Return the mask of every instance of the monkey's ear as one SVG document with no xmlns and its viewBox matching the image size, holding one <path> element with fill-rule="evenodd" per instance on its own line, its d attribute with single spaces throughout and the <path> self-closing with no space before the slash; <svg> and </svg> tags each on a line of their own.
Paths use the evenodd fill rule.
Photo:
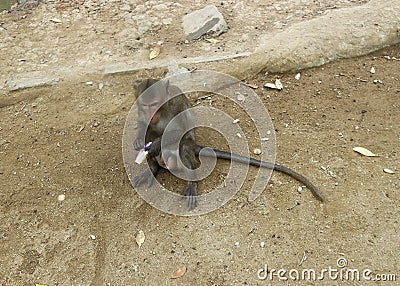
<svg viewBox="0 0 400 286">
<path fill-rule="evenodd" d="M 135 94 L 135 98 L 137 99 L 143 91 L 147 89 L 148 85 L 149 78 L 145 80 L 139 81 L 134 82 L 133 85 L 134 90 Z"/>
<path fill-rule="evenodd" d="M 158 81 L 159 80 L 153 79 L 144 79 L 146 80 L 137 81 L 133 83 L 133 87 L 135 91 L 135 95 L 136 99 L 148 88 L 152 85 Z"/>
</svg>

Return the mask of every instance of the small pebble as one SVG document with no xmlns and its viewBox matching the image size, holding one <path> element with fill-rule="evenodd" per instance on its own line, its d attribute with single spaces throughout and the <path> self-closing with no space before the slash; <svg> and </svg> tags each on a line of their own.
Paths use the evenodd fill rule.
<svg viewBox="0 0 400 286">
<path fill-rule="evenodd" d="M 237 247 L 241 246 L 240 245 L 240 243 L 239 242 L 235 242 L 234 246 Z"/>
<path fill-rule="evenodd" d="M 263 241 L 260 243 L 260 247 L 263 248 L 265 247 L 265 242 Z"/>
<path fill-rule="evenodd" d="M 93 240 L 97 239 L 96 238 L 96 236 L 91 234 L 90 236 L 89 234 L 89 238 Z"/>
<path fill-rule="evenodd" d="M 297 190 L 299 194 L 300 193 L 301 193 L 303 188 L 301 187 L 303 186 L 299 186 Z"/>
<path fill-rule="evenodd" d="M 65 200 L 65 194 L 60 194 L 61 195 L 58 195 L 57 199 L 60 203 L 61 202 Z"/>
<path fill-rule="evenodd" d="M 239 42 L 245 42 L 249 39 L 249 35 L 247 34 L 243 34 L 239 40 Z"/>
<path fill-rule="evenodd" d="M 253 152 L 255 155 L 260 155 L 262 152 L 260 149 L 256 148 L 255 148 Z"/>
<path fill-rule="evenodd" d="M 236 120 L 233 120 L 234 125 L 235 124 L 239 122 L 241 120 L 237 119 L 234 119 Z"/>
</svg>

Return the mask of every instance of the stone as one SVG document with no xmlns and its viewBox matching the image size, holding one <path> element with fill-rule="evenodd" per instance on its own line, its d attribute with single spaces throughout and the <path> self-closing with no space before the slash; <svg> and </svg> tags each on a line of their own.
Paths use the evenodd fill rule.
<svg viewBox="0 0 400 286">
<path fill-rule="evenodd" d="M 201 9 L 193 12 L 186 15 L 182 17 L 183 24 L 183 28 L 188 40 L 192 40 L 197 39 L 206 34 L 212 34 L 217 36 L 228 30 L 228 26 L 224 19 L 222 15 L 214 5 L 209 5 Z"/>
</svg>

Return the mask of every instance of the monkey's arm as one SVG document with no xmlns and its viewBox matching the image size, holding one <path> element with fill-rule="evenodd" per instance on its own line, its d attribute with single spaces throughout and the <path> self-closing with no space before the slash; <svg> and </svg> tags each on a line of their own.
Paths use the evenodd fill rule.
<svg viewBox="0 0 400 286">
<path fill-rule="evenodd" d="M 137 129 L 138 128 L 137 136 L 133 144 L 135 150 L 139 150 L 143 148 L 145 144 L 145 137 L 146 127 L 140 120 L 138 123 Z"/>
</svg>

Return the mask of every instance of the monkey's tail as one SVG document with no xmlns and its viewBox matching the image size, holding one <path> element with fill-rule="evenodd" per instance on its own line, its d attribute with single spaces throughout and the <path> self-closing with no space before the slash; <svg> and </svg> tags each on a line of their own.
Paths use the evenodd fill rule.
<svg viewBox="0 0 400 286">
<path fill-rule="evenodd" d="M 201 146 L 196 146 L 196 151 L 197 157 L 202 149 L 202 155 L 210 157 L 213 157 L 215 153 L 217 158 L 234 161 L 245 164 L 249 164 L 253 166 L 269 169 L 275 170 L 286 174 L 292 177 L 305 185 L 310 189 L 312 193 L 319 201 L 323 202 L 324 200 L 322 193 L 317 189 L 317 187 L 312 184 L 307 178 L 300 174 L 287 167 L 269 162 L 258 160 L 250 157 L 250 158 L 233 153 L 228 152 L 215 149 L 210 150 L 211 148 Z"/>
</svg>

